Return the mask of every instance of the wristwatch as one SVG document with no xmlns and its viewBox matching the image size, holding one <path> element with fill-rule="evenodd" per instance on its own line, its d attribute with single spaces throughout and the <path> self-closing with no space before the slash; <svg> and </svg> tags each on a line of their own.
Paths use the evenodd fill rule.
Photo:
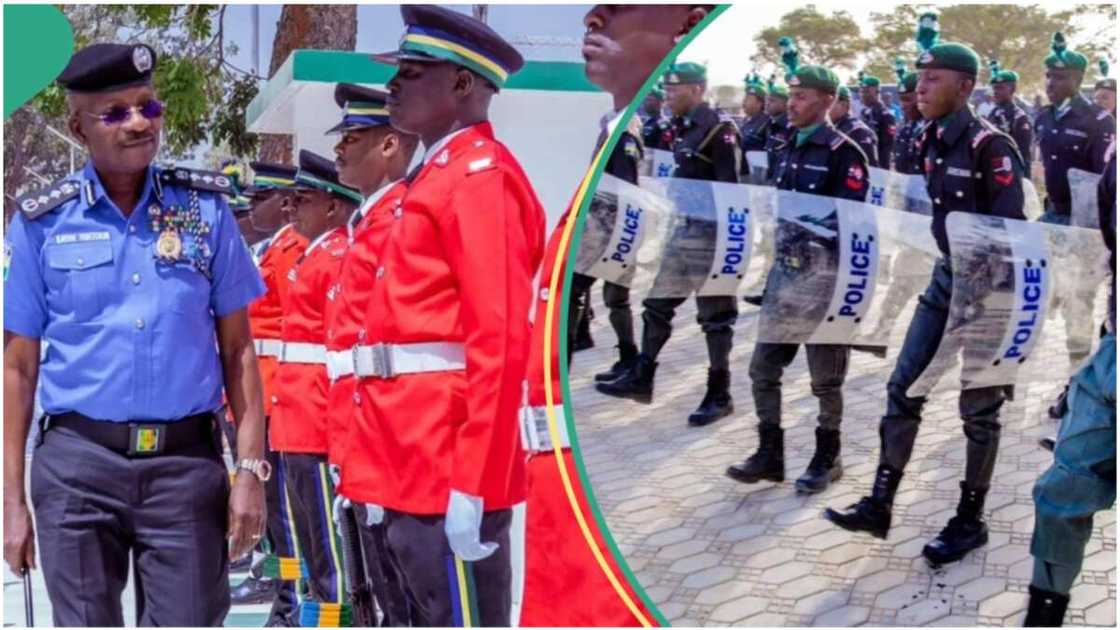
<svg viewBox="0 0 1120 630">
<path fill-rule="evenodd" d="M 266 482 L 270 479 L 272 472 L 271 464 L 266 460 L 262 459 L 242 458 L 238 462 L 236 467 L 238 471 L 244 470 L 253 474 L 262 482 Z"/>
</svg>

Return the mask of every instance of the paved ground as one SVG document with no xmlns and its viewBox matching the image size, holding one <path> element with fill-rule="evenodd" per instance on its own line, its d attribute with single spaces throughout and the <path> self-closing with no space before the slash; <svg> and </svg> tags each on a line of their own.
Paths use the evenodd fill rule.
<svg viewBox="0 0 1120 630">
<path fill-rule="evenodd" d="M 844 478 L 823 494 L 807 497 L 796 496 L 791 483 L 804 469 L 813 451 L 816 407 L 802 353 L 787 372 L 784 400 L 787 482 L 744 485 L 723 477 L 724 468 L 754 452 L 757 442 L 747 366 L 759 311 L 744 304 L 736 330 L 732 381 L 737 413 L 707 428 L 688 429 L 685 419 L 703 396 L 707 358 L 691 301 L 678 311 L 674 336 L 662 354 L 655 399 L 650 406 L 607 398 L 594 391 L 591 376 L 613 362 L 612 336 L 596 285 L 594 335 L 599 347 L 577 354 L 572 364 L 572 395 L 579 440 L 593 487 L 612 533 L 648 594 L 673 625 L 896 625 L 919 626 L 1022 625 L 1032 565 L 1029 543 L 1033 525 L 1032 484 L 1052 457 L 1035 444 L 1038 437 L 1055 429 L 1044 413 L 1058 385 L 1019 387 L 1016 400 L 1004 406 L 1001 450 L 986 511 L 991 533 L 990 544 L 953 565 L 933 571 L 919 553 L 955 511 L 963 469 L 964 439 L 956 409 L 956 393 L 943 383 L 930 399 L 915 452 L 896 501 L 894 526 L 886 542 L 840 530 L 819 516 L 825 506 L 848 506 L 868 490 L 878 457 L 877 422 L 885 407 L 885 383 L 901 340 L 897 339 L 886 360 L 855 352 L 846 388 L 846 413 L 843 438 Z M 1116 585 L 1115 511 L 1098 514 L 1083 571 L 1065 621 L 1070 625 L 1115 626 Z M 1063 370 L 1068 363 L 1062 343 L 1051 334 L 1045 343 L 1050 369 Z M 1053 321 L 1048 330 L 1061 330 L 1060 321 Z"/>
</svg>

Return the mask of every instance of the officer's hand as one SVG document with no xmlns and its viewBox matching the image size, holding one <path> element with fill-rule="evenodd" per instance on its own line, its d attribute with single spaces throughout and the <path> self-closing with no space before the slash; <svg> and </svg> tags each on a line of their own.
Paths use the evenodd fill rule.
<svg viewBox="0 0 1120 630">
<path fill-rule="evenodd" d="M 480 531 L 483 514 L 483 499 L 452 490 L 450 496 L 445 521 L 445 532 L 451 549 L 455 555 L 466 561 L 480 561 L 492 555 L 499 547 L 498 543 L 492 542 L 481 543 L 480 538 Z"/>
<path fill-rule="evenodd" d="M 36 569 L 35 556 L 34 529 L 30 512 L 25 501 L 12 504 L 4 504 L 4 558 L 11 570 L 17 575 L 22 575 L 23 568 Z"/>
<path fill-rule="evenodd" d="M 228 519 L 228 537 L 230 541 L 230 559 L 239 558 L 252 549 L 264 534 L 265 522 L 265 500 L 264 483 L 249 471 L 239 471 L 235 477 L 229 500 Z"/>
</svg>

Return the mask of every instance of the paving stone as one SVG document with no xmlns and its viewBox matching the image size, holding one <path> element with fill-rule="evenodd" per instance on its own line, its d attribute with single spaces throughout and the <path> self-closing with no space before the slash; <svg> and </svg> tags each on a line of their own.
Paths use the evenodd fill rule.
<svg viewBox="0 0 1120 630">
<path fill-rule="evenodd" d="M 731 567 L 715 566 L 714 567 L 691 574 L 682 582 L 682 586 L 686 588 L 706 589 L 713 586 L 727 581 L 731 579 L 737 574 L 737 570 Z"/>
<path fill-rule="evenodd" d="M 731 601 L 719 606 L 713 610 L 710 616 L 712 620 L 735 624 L 766 609 L 770 601 L 765 598 L 744 596 Z"/>
<path fill-rule="evenodd" d="M 675 560 L 697 554 L 705 550 L 710 543 L 704 540 L 697 540 L 693 539 L 662 547 L 655 556 L 667 560 Z"/>
<path fill-rule="evenodd" d="M 813 620 L 813 626 L 848 627 L 858 625 L 866 621 L 870 612 L 870 608 L 859 606 L 846 606 L 824 613 Z"/>
</svg>

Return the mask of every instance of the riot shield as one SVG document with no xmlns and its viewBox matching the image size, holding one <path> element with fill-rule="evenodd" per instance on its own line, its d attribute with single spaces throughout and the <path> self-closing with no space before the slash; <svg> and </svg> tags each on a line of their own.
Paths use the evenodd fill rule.
<svg viewBox="0 0 1120 630">
<path fill-rule="evenodd" d="M 929 219 L 916 214 L 878 207 L 865 203 L 779 190 L 777 197 L 775 236 L 775 262 L 768 274 L 758 329 L 758 341 L 776 343 L 850 344 L 863 346 L 885 347 L 894 323 L 881 320 L 885 314 L 897 319 L 899 312 L 886 299 L 888 294 L 882 262 L 892 255 L 909 263 L 897 274 L 899 282 L 920 283 L 932 267 L 932 257 L 915 255 L 920 252 L 910 240 L 917 234 L 929 235 Z M 928 250 L 936 247 L 930 238 L 919 243 Z"/>
<path fill-rule="evenodd" d="M 1068 374 L 1055 368 L 1054 359 L 1061 355 L 1062 327 L 1049 324 L 1053 304 L 1050 296 L 1055 285 L 1072 285 L 1073 291 L 1083 290 L 1085 261 L 1095 259 L 1103 248 L 1099 236 L 1088 230 L 967 213 L 950 213 L 946 223 L 951 252 L 952 292 L 946 326 L 934 356 L 906 394 L 913 397 L 926 396 L 946 375 L 958 375 L 961 389 L 1015 385 L 1031 381 L 1064 381 Z"/>
<path fill-rule="evenodd" d="M 1101 175 L 1072 167 L 1068 172 L 1068 178 L 1071 196 L 1071 225 L 1091 229 L 1099 229 L 1100 225 L 1098 209 L 1098 187 Z"/>
<path fill-rule="evenodd" d="M 746 183 L 754 185 L 765 185 L 768 183 L 769 161 L 769 153 L 765 151 L 748 151 L 744 153 L 748 166 L 748 171 Z"/>
<path fill-rule="evenodd" d="M 665 177 L 671 177 L 675 169 L 676 165 L 675 158 L 673 152 L 661 149 L 647 149 L 643 151 L 643 156 L 639 171 L 642 176 L 658 178 Z"/>
<path fill-rule="evenodd" d="M 657 247 L 648 249 L 652 282 L 647 294 L 647 298 L 678 298 L 694 294 L 702 296 L 735 295 L 750 263 L 754 228 L 753 211 L 756 196 L 766 197 L 770 194 L 761 187 L 678 178 L 663 178 L 644 182 L 648 189 L 669 204 L 665 230 L 658 232 Z"/>
<path fill-rule="evenodd" d="M 902 173 L 878 168 L 869 168 L 869 190 L 866 202 L 871 204 L 927 216 L 932 216 L 932 202 L 929 196 L 924 177 L 920 175 Z"/>
<path fill-rule="evenodd" d="M 662 231 L 669 212 L 669 205 L 662 197 L 607 174 L 603 174 L 589 207 L 576 259 L 575 270 L 586 275 L 629 287 L 639 264 L 639 251 L 645 239 Z"/>
</svg>

